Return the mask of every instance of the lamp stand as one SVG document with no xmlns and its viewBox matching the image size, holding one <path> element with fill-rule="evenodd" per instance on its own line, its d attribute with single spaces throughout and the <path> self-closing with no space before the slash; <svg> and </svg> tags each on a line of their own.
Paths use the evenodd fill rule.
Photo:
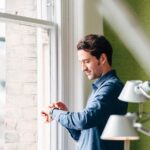
<svg viewBox="0 0 150 150">
<path fill-rule="evenodd" d="M 124 150 L 129 150 L 130 148 L 130 141 L 129 140 L 125 140 L 124 143 Z"/>
<path fill-rule="evenodd" d="M 143 110 L 143 103 L 140 103 L 139 106 L 139 118 L 142 118 Z"/>
</svg>

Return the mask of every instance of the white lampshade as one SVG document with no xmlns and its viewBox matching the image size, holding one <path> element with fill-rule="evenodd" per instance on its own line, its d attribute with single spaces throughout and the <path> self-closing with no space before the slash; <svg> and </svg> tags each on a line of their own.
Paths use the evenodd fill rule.
<svg viewBox="0 0 150 150">
<path fill-rule="evenodd" d="M 134 80 L 130 81 L 127 81 L 123 89 L 118 98 L 120 100 L 128 102 L 137 103 L 141 103 L 147 101 L 147 97 L 142 94 L 138 88 L 139 85 L 142 84 L 142 81 L 138 80 Z"/>
<path fill-rule="evenodd" d="M 125 116 L 117 115 L 111 115 L 108 120 L 106 125 L 101 136 L 101 139 L 108 140 L 124 140 L 122 141 L 129 140 L 138 140 L 139 138 L 139 137 L 135 130 L 129 121 Z"/>
</svg>

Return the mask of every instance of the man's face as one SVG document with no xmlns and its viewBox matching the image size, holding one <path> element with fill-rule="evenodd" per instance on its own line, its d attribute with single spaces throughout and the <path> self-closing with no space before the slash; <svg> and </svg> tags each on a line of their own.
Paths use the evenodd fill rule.
<svg viewBox="0 0 150 150">
<path fill-rule="evenodd" d="M 86 74 L 89 80 L 91 80 L 96 79 L 100 77 L 102 73 L 102 66 L 100 62 L 100 60 L 98 60 L 94 55 L 93 57 L 90 53 L 83 50 L 79 50 L 78 53 L 78 58 L 80 62 L 82 71 Z"/>
</svg>

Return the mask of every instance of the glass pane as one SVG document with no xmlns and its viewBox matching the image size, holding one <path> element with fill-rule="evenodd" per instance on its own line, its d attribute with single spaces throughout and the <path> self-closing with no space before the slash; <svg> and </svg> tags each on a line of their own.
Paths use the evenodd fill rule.
<svg viewBox="0 0 150 150">
<path fill-rule="evenodd" d="M 37 110 L 38 106 L 37 93 L 37 74 L 38 70 L 37 61 L 38 63 L 37 56 L 37 51 L 41 51 L 43 63 L 43 65 L 47 63 L 46 59 L 49 54 L 49 38 L 48 31 L 44 29 L 40 29 L 40 38 L 38 33 L 37 28 L 28 26 L 9 23 L 4 24 L 2 23 L 0 27 L 0 72 L 0 134 L 0 149 L 5 149 L 9 150 L 13 149 L 17 150 L 18 149 L 27 149 L 37 150 L 37 131 L 38 123 L 37 118 L 38 114 Z M 47 73 L 45 69 L 40 72 L 45 74 Z M 45 81 L 45 75 L 43 75 L 43 81 Z M 44 82 L 42 87 L 46 85 L 43 85 L 47 82 Z M 4 27 L 3 30 L 1 27 Z M 46 90 L 42 90 L 45 92 Z M 47 94 L 46 92 L 45 98 Z M 49 84 L 49 82 L 46 83 Z"/>
<path fill-rule="evenodd" d="M 37 18 L 37 1 L 35 0 L 5 0 L 6 6 L 5 12 L 8 13 L 12 14 L 16 15 L 15 14 L 20 16 L 24 16 L 28 17 Z"/>
<path fill-rule="evenodd" d="M 5 10 L 5 0 L 0 0 L 0 12 L 4 12 Z"/>
<path fill-rule="evenodd" d="M 37 138 L 39 131 L 38 115 L 37 109 L 41 106 L 45 105 L 45 101 L 47 103 L 50 96 L 50 57 L 49 32 L 48 30 L 34 27 L 11 23 L 0 23 L 0 89 L 0 149 L 14 150 L 18 150 L 27 149 L 37 150 L 38 145 L 45 146 L 45 150 L 49 148 L 50 143 L 49 136 L 50 131 L 49 127 L 44 130 L 42 123 L 41 128 L 40 134 L 42 132 L 41 138 L 40 145 L 39 143 L 39 137 Z M 34 18 L 41 18 L 47 20 L 51 20 L 48 14 L 50 11 L 48 12 L 49 8 L 53 8 L 52 2 L 49 6 L 49 0 L 0 0 L 0 12 L 4 12 L 16 15 Z M 40 85 L 40 91 L 37 93 L 37 75 L 39 71 L 41 79 Z M 41 98 L 39 101 L 36 94 L 41 93 Z M 39 60 L 41 62 L 40 67 L 36 65 L 39 64 Z M 47 140 L 46 142 L 45 135 Z"/>
<path fill-rule="evenodd" d="M 38 18 L 51 21 L 54 21 L 54 0 L 0 0 L 0 12 L 4 12 L 5 11 L 6 13 L 10 13 L 10 14 L 22 16 L 34 18 Z"/>
</svg>

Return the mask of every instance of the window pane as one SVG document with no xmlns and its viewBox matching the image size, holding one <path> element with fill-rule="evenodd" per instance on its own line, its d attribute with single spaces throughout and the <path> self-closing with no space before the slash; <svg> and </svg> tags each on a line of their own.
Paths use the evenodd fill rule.
<svg viewBox="0 0 150 150">
<path fill-rule="evenodd" d="M 4 33 L 1 30 L 0 45 L 0 69 L 1 67 L 0 76 L 0 136 L 0 144 L 2 149 L 28 149 L 37 150 L 37 131 L 38 123 L 37 118 L 38 114 L 37 107 L 38 109 L 37 90 L 37 74 L 38 70 L 37 61 L 38 63 L 37 56 L 38 49 L 43 54 L 42 58 L 43 62 L 43 65 L 48 63 L 47 58 L 49 54 L 49 38 L 48 31 L 44 29 L 40 29 L 40 41 L 39 36 L 37 32 L 37 28 L 28 26 L 10 23 L 6 23 Z M 43 70 L 40 71 L 43 75 L 43 81 L 45 81 L 46 77 L 48 78 L 49 73 L 48 71 L 48 75 L 44 75 L 47 73 L 46 68 L 43 67 Z M 46 89 L 42 91 L 46 94 L 43 94 L 46 99 L 48 94 Z M 44 82 L 42 87 L 46 87 L 49 82 Z M 43 101 L 43 99 L 40 100 Z"/>
<path fill-rule="evenodd" d="M 34 18 L 38 18 L 51 21 L 54 21 L 54 0 L 1 0 L 0 3 L 0 12 L 5 12 L 10 14 L 22 16 Z"/>
<path fill-rule="evenodd" d="M 37 18 L 37 1 L 35 0 L 5 0 L 6 2 L 5 1 L 6 5 L 5 3 L 6 7 L 5 12 L 8 13 L 16 15 L 24 16 L 28 17 Z"/>
<path fill-rule="evenodd" d="M 0 0 L 0 12 L 4 12 L 5 8 L 5 0 Z"/>
<path fill-rule="evenodd" d="M 2 56 L 0 59 L 1 71 L 3 67 L 3 76 L 0 70 L 0 76 L 5 77 L 0 83 L 3 94 L 3 101 L 1 98 L 0 103 L 0 149 L 10 149 L 18 150 L 27 149 L 37 150 L 41 144 L 42 146 L 40 150 L 44 149 L 48 150 L 50 146 L 50 128 L 43 128 L 43 124 L 39 127 L 38 117 L 38 108 L 45 105 L 49 103 L 50 91 L 50 43 L 49 45 L 50 39 L 49 38 L 51 33 L 47 29 L 43 29 L 29 26 L 22 25 L 15 22 L 17 24 L 11 23 L 0 23 L 0 47 Z M 6 0 L 6 6 L 4 3 L 3 12 L 9 13 L 15 15 L 28 17 L 35 18 L 41 18 L 46 20 L 53 21 L 53 11 L 54 5 L 53 0 Z M 40 72 L 40 91 L 37 90 L 38 75 Z M 39 142 L 39 135 L 41 136 L 40 145 Z M 37 95 L 41 95 L 40 99 L 38 99 Z M 0 0 L 0 6 L 3 1 Z M 38 6 L 40 1 L 40 10 Z M 39 129 L 42 134 L 39 134 Z M 38 65 L 40 61 L 40 68 Z M 1 58 L 4 57 L 4 60 Z"/>
</svg>

